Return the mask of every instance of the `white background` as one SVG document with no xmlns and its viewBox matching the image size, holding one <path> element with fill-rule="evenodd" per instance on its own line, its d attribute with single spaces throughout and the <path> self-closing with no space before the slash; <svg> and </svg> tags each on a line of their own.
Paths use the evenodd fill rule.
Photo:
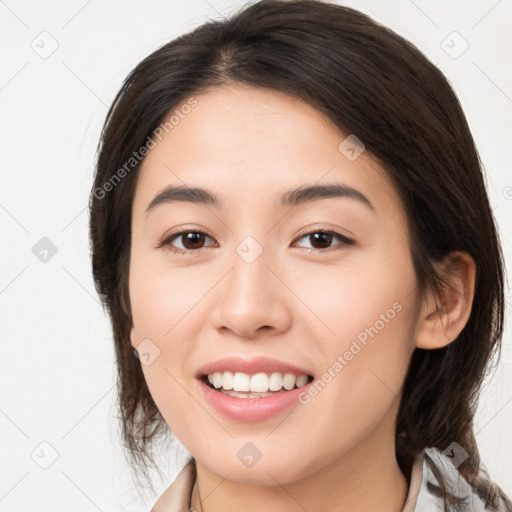
<svg viewBox="0 0 512 512">
<path fill-rule="evenodd" d="M 121 453 L 115 406 L 115 363 L 109 323 L 101 308 L 93 286 L 89 258 L 87 201 L 92 182 L 95 147 L 107 108 L 128 72 L 144 57 L 175 36 L 246 3 L 211 0 L 163 1 L 46 1 L 0 0 L 0 118 L 1 183 L 0 192 L 1 259 L 0 270 L 1 340 L 0 375 L 0 511 L 147 511 L 156 497 L 149 495 L 139 502 Z M 451 1 L 401 0 L 385 1 L 371 0 L 343 2 L 365 12 L 416 44 L 448 76 L 463 104 L 487 173 L 488 191 L 502 237 L 507 265 L 512 266 L 511 226 L 512 201 L 511 144 L 512 85 L 510 32 L 512 28 L 512 0 Z M 512 496 L 512 440 L 509 433 L 512 423 L 511 334 L 505 333 L 503 358 L 494 376 L 486 382 L 476 420 L 477 438 L 483 459 L 493 479 Z M 160 492 L 175 476 L 182 459 L 173 454 L 161 454 L 166 481 L 154 480 Z M 31 248 L 44 236 L 56 245 L 58 252 L 45 264 L 35 257 Z M 44 60 L 33 48 L 50 47 L 58 44 L 54 53 Z M 457 31 L 470 46 L 457 58 L 451 57 L 465 42 L 452 32 Z M 35 463 L 50 463 L 53 449 L 59 456 L 47 470 Z M 510 293 L 507 289 L 509 319 L 511 314 Z"/>
</svg>

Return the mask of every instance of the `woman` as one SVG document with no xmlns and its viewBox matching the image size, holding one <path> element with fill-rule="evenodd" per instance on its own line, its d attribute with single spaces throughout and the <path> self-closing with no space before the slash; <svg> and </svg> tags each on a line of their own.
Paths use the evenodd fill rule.
<svg viewBox="0 0 512 512">
<path fill-rule="evenodd" d="M 134 463 L 144 470 L 153 441 L 169 430 L 193 456 L 174 482 L 155 503 L 154 511 L 195 509 L 210 512 L 237 510 L 366 510 L 423 512 L 433 510 L 512 510 L 511 502 L 489 478 L 479 456 L 472 425 L 480 385 L 493 355 L 500 348 L 504 305 L 502 256 L 474 142 L 457 99 L 442 73 L 411 44 L 358 11 L 320 1 L 266 1 L 255 3 L 223 21 L 211 21 L 157 49 L 130 73 L 109 111 L 100 142 L 90 206 L 90 229 L 95 285 L 111 317 L 119 367 L 119 392 L 124 436 Z"/>
</svg>

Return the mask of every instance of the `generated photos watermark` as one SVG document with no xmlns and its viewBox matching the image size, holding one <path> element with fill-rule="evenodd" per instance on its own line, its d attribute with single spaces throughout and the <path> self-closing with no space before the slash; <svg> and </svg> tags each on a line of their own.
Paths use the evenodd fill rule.
<svg viewBox="0 0 512 512">
<path fill-rule="evenodd" d="M 123 178 L 133 170 L 147 155 L 149 151 L 154 148 L 158 143 L 154 140 L 162 141 L 164 133 L 168 134 L 191 112 L 192 108 L 198 105 L 198 101 L 193 97 L 190 97 L 184 105 L 177 109 L 169 116 L 165 122 L 160 124 L 147 138 L 145 143 L 136 151 L 133 152 L 132 155 L 123 166 L 118 169 L 102 186 L 94 189 L 93 194 L 96 198 L 101 200 L 121 182 Z"/>
<path fill-rule="evenodd" d="M 307 389 L 298 395 L 298 400 L 301 404 L 306 405 L 310 403 L 311 399 L 318 395 L 332 379 L 336 377 L 353 359 L 358 354 L 368 345 L 369 339 L 372 339 L 390 323 L 403 308 L 402 304 L 396 300 L 392 306 L 383 313 L 380 314 L 379 319 L 374 322 L 370 327 L 366 327 L 352 340 L 349 348 L 342 355 L 338 355 L 333 364 L 324 372 L 320 378 L 315 380 Z"/>
</svg>

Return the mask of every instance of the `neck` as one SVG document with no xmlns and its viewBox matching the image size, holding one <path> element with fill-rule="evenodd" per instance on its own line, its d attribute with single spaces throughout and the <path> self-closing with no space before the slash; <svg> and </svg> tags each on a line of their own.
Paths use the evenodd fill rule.
<svg viewBox="0 0 512 512">
<path fill-rule="evenodd" d="M 402 512 L 408 491 L 407 479 L 400 470 L 395 455 L 394 437 L 378 435 L 371 439 L 316 471 L 288 485 L 254 485 L 242 484 L 224 479 L 210 472 L 197 461 L 197 478 L 192 493 L 191 506 L 199 512 L 232 512 L 242 510 L 249 512 L 265 510 L 279 510 L 283 512 L 295 512 L 299 510 L 323 510 L 327 512 L 360 512 L 365 511 Z"/>
</svg>

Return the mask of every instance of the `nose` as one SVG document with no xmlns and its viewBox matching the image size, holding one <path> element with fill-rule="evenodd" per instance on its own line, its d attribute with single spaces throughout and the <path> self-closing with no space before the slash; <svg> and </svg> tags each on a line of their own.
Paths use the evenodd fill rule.
<svg viewBox="0 0 512 512">
<path fill-rule="evenodd" d="M 269 250 L 261 249 L 249 240 L 247 244 L 241 244 L 229 260 L 229 269 L 216 290 L 214 320 L 216 328 L 225 332 L 230 332 L 238 337 L 253 339 L 262 336 L 273 336 L 283 332 L 290 326 L 293 294 L 285 284 L 289 278 L 285 275 L 284 266 L 279 265 Z"/>
</svg>

